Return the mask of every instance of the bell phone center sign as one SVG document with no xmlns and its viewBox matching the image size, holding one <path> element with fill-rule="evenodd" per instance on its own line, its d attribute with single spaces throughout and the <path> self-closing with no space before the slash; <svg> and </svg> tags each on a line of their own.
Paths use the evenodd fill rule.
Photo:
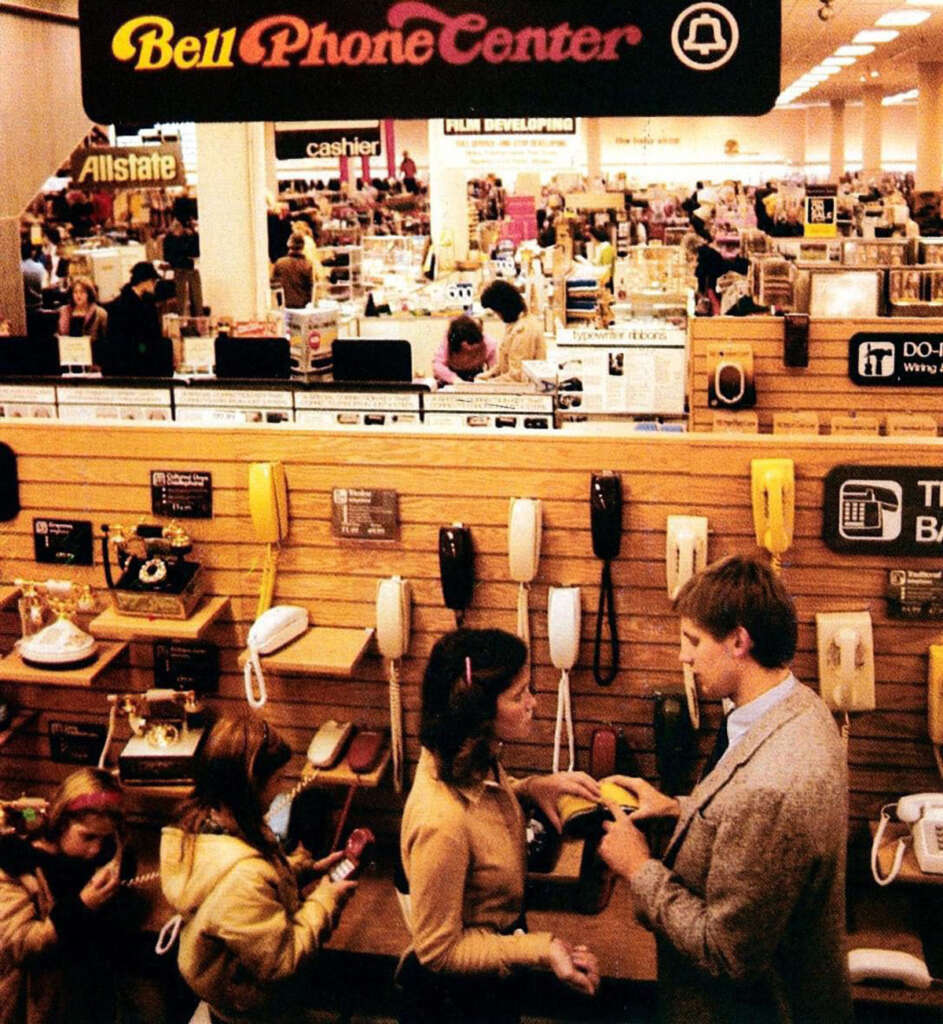
<svg viewBox="0 0 943 1024">
<path fill-rule="evenodd" d="M 833 468 L 826 476 L 823 539 L 832 550 L 845 553 L 931 556 L 938 559 L 943 557 L 943 467 L 922 468 L 893 466 L 842 465 Z"/>
<path fill-rule="evenodd" d="M 636 3 L 600 3 L 596 0 L 542 0 L 538 3 L 507 0 L 358 0 L 357 4 L 322 0 L 79 0 L 83 101 L 87 113 L 95 121 L 216 121 L 463 117 L 482 113 L 509 116 L 577 116 L 731 114 L 758 115 L 770 111 L 780 90 L 780 0 L 648 0 Z"/>
<path fill-rule="evenodd" d="M 943 333 L 890 333 L 864 332 L 853 335 L 849 343 L 849 377 L 855 384 L 867 386 L 943 386 Z"/>
</svg>

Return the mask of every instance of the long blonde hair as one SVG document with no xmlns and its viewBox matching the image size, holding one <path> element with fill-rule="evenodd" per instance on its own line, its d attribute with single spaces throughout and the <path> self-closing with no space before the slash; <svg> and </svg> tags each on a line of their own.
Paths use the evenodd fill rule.
<svg viewBox="0 0 943 1024">
<path fill-rule="evenodd" d="M 124 823 L 123 795 L 120 785 L 107 770 L 90 767 L 83 767 L 73 772 L 64 779 L 51 798 L 47 809 L 45 831 L 47 838 L 56 841 L 62 836 L 72 822 L 93 814 L 106 816 L 110 819 L 117 834 L 122 830 Z"/>
</svg>

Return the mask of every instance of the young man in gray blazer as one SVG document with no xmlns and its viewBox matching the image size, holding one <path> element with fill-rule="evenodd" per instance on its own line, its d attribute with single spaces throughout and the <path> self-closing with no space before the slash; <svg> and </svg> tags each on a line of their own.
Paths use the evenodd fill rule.
<svg viewBox="0 0 943 1024">
<path fill-rule="evenodd" d="M 852 1015 L 845 945 L 845 870 L 848 793 L 846 759 L 832 715 L 814 691 L 798 682 L 788 667 L 796 648 L 797 626 L 794 605 L 779 578 L 757 560 L 734 556 L 712 564 L 688 582 L 675 600 L 682 631 L 680 661 L 692 667 L 701 699 L 730 699 L 734 706 L 726 722 L 730 744 L 689 796 L 672 799 L 639 778 L 618 779 L 637 794 L 641 807 L 630 817 L 616 807 L 599 852 L 616 873 L 629 882 L 639 917 L 654 931 L 657 940 L 660 1020 L 674 1022 L 846 1022 Z M 645 837 L 633 822 L 669 816 L 678 820 L 661 861 L 653 858 Z"/>
</svg>

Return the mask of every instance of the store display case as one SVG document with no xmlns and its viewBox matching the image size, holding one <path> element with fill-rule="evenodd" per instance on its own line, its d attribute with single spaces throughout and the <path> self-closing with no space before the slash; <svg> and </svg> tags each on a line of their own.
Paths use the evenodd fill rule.
<svg viewBox="0 0 943 1024">
<path fill-rule="evenodd" d="M 924 269 L 913 267 L 903 270 L 887 270 L 887 303 L 889 316 L 943 316 L 943 266 L 937 269 Z"/>
<path fill-rule="evenodd" d="M 797 275 L 796 290 L 796 309 L 807 312 L 814 318 L 872 318 L 880 315 L 882 307 L 884 272 L 880 269 L 818 268 L 813 269 L 800 268 Z"/>
<path fill-rule="evenodd" d="M 421 277 L 423 260 L 428 242 L 428 236 L 420 235 L 408 236 L 367 236 L 362 239 L 363 260 L 363 278 L 365 287 L 377 287 L 387 284 L 390 277 L 397 278 L 402 277 L 413 281 Z"/>
<path fill-rule="evenodd" d="M 336 302 L 347 302 L 363 295 L 362 246 L 353 244 L 347 245 L 337 245 L 318 247 L 319 258 L 327 278 L 318 281 L 318 291 L 326 293 L 325 297 Z"/>
<path fill-rule="evenodd" d="M 766 307 L 775 307 L 780 310 L 789 311 L 796 309 L 795 287 L 797 275 L 796 264 L 781 257 L 770 255 L 751 259 L 752 293 L 755 301 L 760 305 Z"/>
<path fill-rule="evenodd" d="M 851 267 L 892 267 L 909 265 L 915 263 L 916 251 L 914 240 L 899 238 L 861 239 L 845 239 L 842 243 L 842 264 Z"/>
</svg>

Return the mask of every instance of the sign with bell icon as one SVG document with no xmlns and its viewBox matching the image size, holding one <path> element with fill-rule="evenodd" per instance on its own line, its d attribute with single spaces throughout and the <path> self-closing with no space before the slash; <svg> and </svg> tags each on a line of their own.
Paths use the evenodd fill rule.
<svg viewBox="0 0 943 1024">
<path fill-rule="evenodd" d="M 78 0 L 83 104 L 95 122 L 374 120 L 380 118 L 543 118 L 590 116 L 757 115 L 770 111 L 780 91 L 781 0 L 660 0 L 646 4 L 602 3 L 597 0 L 429 0 L 423 3 L 381 0 L 342 4 L 326 0 L 201 0 Z"/>
</svg>

